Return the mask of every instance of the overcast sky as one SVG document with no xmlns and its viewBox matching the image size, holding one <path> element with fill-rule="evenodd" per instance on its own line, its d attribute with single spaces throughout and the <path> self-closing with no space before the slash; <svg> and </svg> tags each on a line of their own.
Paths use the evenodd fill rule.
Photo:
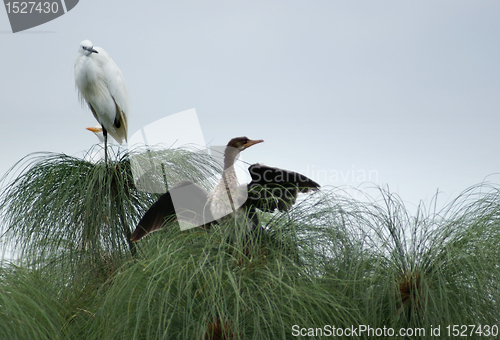
<svg viewBox="0 0 500 340">
<path fill-rule="evenodd" d="M 86 39 L 107 50 L 124 74 L 131 99 L 129 137 L 143 126 L 175 113 L 195 107 L 206 142 L 225 145 L 230 138 L 242 135 L 266 141 L 244 152 L 243 158 L 250 163 L 258 162 L 301 172 L 327 186 L 387 186 L 412 206 L 423 200 L 428 202 L 438 189 L 442 192 L 439 202 L 443 204 L 470 186 L 488 180 L 498 184 L 500 137 L 500 1 L 164 1 L 145 2 L 81 0 L 75 8 L 61 17 L 25 32 L 12 34 L 6 12 L 0 9 L 1 60 L 0 65 L 1 150 L 0 176 L 25 155 L 39 151 L 61 152 L 79 157 L 98 140 L 84 127 L 95 126 L 96 122 L 89 110 L 80 105 L 74 83 L 73 65 L 80 42 Z M 177 134 L 186 133 L 179 126 Z"/>
</svg>

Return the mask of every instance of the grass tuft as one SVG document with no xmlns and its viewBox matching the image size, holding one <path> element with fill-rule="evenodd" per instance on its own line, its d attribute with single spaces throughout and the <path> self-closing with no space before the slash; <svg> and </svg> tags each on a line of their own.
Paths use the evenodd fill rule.
<svg viewBox="0 0 500 340">
<path fill-rule="evenodd" d="M 294 330 L 304 328 L 314 338 L 329 335 L 325 325 L 351 329 L 364 325 L 373 328 L 418 328 L 424 331 L 407 339 L 429 338 L 431 327 L 441 326 L 441 335 L 451 325 L 499 325 L 500 251 L 500 189 L 484 184 L 468 189 L 441 211 L 430 210 L 421 205 L 415 214 L 410 214 L 400 197 L 380 188 L 380 199 L 361 202 L 335 190 L 318 192 L 300 201 L 286 213 L 260 213 L 261 228 L 250 234 L 228 222 L 208 231 L 200 228 L 181 231 L 175 223 L 149 235 L 132 246 L 128 239 L 132 229 L 145 211 L 156 199 L 156 195 L 138 191 L 132 173 L 128 153 L 109 164 L 88 162 L 60 154 L 37 154 L 20 161 L 3 179 L 0 209 L 3 222 L 7 227 L 5 246 L 15 247 L 22 255 L 16 264 L 5 262 L 0 270 L 0 337 L 6 339 L 294 339 Z M 159 184 L 187 178 L 210 187 L 214 170 L 210 160 L 199 153 L 150 150 L 146 156 L 161 160 L 158 164 L 166 164 L 156 179 Z M 360 339 L 371 338 L 371 333 L 358 333 Z M 468 338 L 484 338 L 475 332 Z"/>
</svg>

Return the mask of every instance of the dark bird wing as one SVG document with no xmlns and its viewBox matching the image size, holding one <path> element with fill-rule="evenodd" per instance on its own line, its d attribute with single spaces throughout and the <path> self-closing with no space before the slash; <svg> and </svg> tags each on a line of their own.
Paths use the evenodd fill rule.
<svg viewBox="0 0 500 340">
<path fill-rule="evenodd" d="M 138 241 L 149 233 L 160 229 L 167 223 L 177 219 L 188 223 L 201 226 L 206 224 L 212 220 L 209 210 L 206 206 L 208 193 L 206 190 L 190 181 L 185 180 L 178 183 L 170 190 L 161 196 L 150 208 L 141 219 L 131 237 L 131 241 Z"/>
<path fill-rule="evenodd" d="M 299 193 L 305 193 L 318 190 L 320 185 L 304 175 L 291 171 L 267 166 L 260 164 L 255 164 L 248 167 L 252 180 L 248 185 L 248 197 L 246 203 L 247 206 L 252 206 L 266 212 L 272 212 L 276 209 L 283 211 L 288 210 L 295 202 Z"/>
</svg>

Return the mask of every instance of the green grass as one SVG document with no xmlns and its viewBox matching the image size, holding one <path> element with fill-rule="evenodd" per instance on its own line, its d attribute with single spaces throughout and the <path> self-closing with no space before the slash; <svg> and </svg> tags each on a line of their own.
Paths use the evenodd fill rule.
<svg viewBox="0 0 500 340">
<path fill-rule="evenodd" d="M 499 295 L 500 267 L 500 191 L 497 186 L 480 185 L 467 190 L 441 211 L 426 210 L 422 205 L 412 216 L 397 195 L 380 189 L 380 199 L 363 202 L 348 197 L 333 189 L 308 196 L 286 214 L 261 214 L 265 229 L 251 236 L 236 232 L 234 226 L 221 226 L 208 231 L 198 228 L 180 232 L 176 223 L 151 234 L 133 246 L 127 241 L 127 237 L 143 213 L 157 197 L 135 189 L 126 153 L 110 166 L 88 163 L 65 155 L 43 154 L 18 164 L 4 179 L 0 205 L 3 223 L 8 227 L 4 245 L 14 247 L 22 256 L 16 264 L 4 262 L 0 275 L 0 338 L 9 339 L 293 339 L 292 327 L 320 328 L 326 325 L 347 328 L 363 325 L 375 328 L 424 328 L 426 336 L 412 336 L 407 339 L 429 338 L 431 327 L 440 326 L 442 337 L 448 325 L 498 325 L 500 317 Z M 205 181 L 212 173 L 211 163 L 198 155 L 169 153 L 160 155 L 164 161 L 175 159 L 168 168 L 169 183 L 177 178 Z M 470 338 L 485 339 L 474 333 Z M 369 338 L 365 332 L 357 338 Z"/>
</svg>

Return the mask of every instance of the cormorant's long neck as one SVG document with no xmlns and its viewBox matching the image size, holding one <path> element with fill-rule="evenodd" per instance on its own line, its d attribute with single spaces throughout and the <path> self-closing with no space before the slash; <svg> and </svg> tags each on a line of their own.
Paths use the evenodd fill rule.
<svg viewBox="0 0 500 340">
<path fill-rule="evenodd" d="M 233 168 L 234 163 L 236 158 L 240 151 L 238 149 L 231 147 L 227 146 L 229 147 L 226 147 L 224 157 L 224 170 L 231 168 Z"/>
<path fill-rule="evenodd" d="M 224 164 L 223 179 L 225 183 L 226 189 L 233 189 L 238 186 L 237 178 L 235 173 L 234 166 L 235 160 L 240 151 L 238 149 L 231 147 L 226 147 L 224 158 Z"/>
<path fill-rule="evenodd" d="M 241 150 L 231 147 L 226 147 L 224 155 L 224 170 L 221 179 L 212 192 L 209 194 L 210 210 L 213 216 L 217 220 L 233 213 L 234 213 L 239 206 L 239 186 L 234 166 L 235 159 Z"/>
</svg>

